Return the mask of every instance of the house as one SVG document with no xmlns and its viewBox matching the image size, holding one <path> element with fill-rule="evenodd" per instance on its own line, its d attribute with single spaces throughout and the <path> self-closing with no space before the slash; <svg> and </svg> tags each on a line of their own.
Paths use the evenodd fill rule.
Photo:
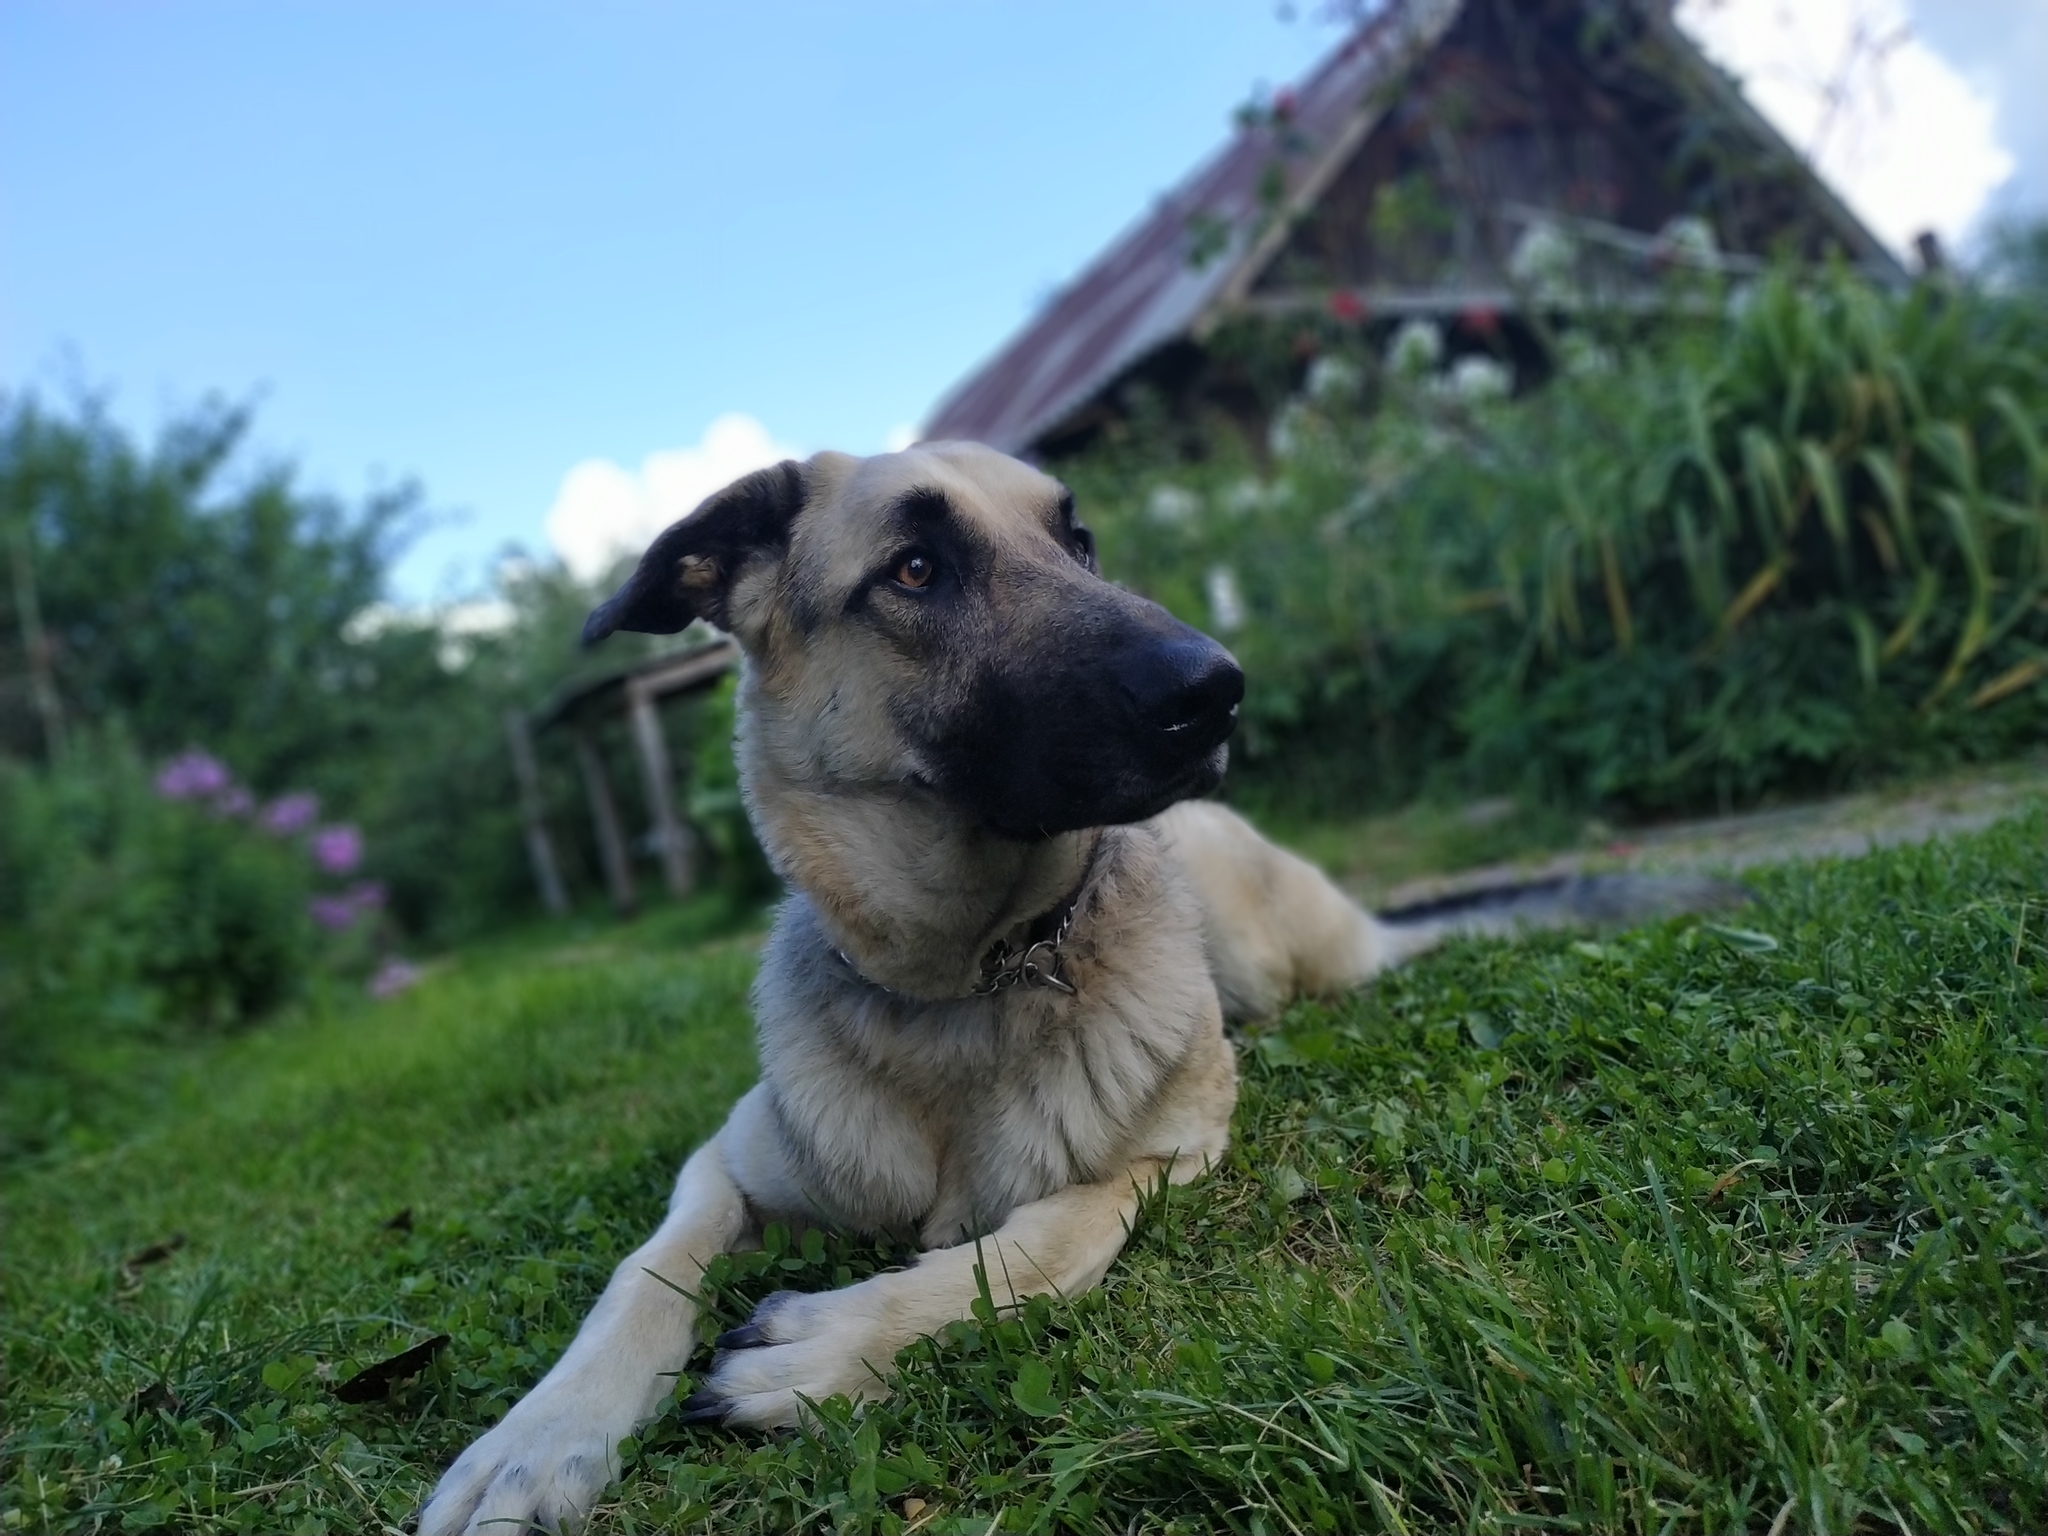
<svg viewBox="0 0 2048 1536">
<path fill-rule="evenodd" d="M 1849 262 L 1887 284 L 1906 281 L 1904 268 L 1673 22 L 1668 0 L 1385 0 L 1303 83 L 1242 116 L 1238 135 L 1121 237 L 932 414 L 925 437 L 977 439 L 1011 452 L 1051 458 L 1085 445 L 1143 383 L 1184 407 L 1202 401 L 1246 417 L 1260 408 L 1251 384 L 1209 345 L 1223 327 L 1260 318 L 1389 328 L 1405 318 L 1430 317 L 1460 346 L 1541 356 L 1536 324 L 1588 303 L 1649 307 L 1665 302 L 1674 265 L 1740 276 L 1779 256 Z"/>
</svg>

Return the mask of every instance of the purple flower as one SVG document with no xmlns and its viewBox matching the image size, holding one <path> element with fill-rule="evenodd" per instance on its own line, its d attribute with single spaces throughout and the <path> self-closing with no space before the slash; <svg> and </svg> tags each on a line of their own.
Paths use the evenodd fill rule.
<svg viewBox="0 0 2048 1536">
<path fill-rule="evenodd" d="M 154 781 L 157 793 L 166 799 L 185 800 L 212 797 L 230 789 L 232 778 L 226 766 L 209 754 L 193 748 L 166 762 Z"/>
<path fill-rule="evenodd" d="M 316 895 L 309 899 L 308 908 L 313 919 L 319 926 L 332 932 L 342 932 L 353 926 L 360 914 L 360 906 L 346 894 L 338 895 Z"/>
<path fill-rule="evenodd" d="M 305 831 L 318 819 L 319 801 L 316 795 L 304 791 L 284 795 L 265 806 L 258 819 L 258 824 L 263 830 L 278 836 L 291 836 Z"/>
<path fill-rule="evenodd" d="M 386 959 L 368 981 L 367 990 L 372 999 L 385 1000 L 411 988 L 423 979 L 425 973 L 422 967 L 394 956 Z"/>
<path fill-rule="evenodd" d="M 316 923 L 329 930 L 339 932 L 351 928 L 362 915 L 379 910 L 385 905 L 387 894 L 384 883 L 376 881 L 359 881 L 337 894 L 316 895 L 309 900 L 309 909 Z"/>
<path fill-rule="evenodd" d="M 362 861 L 363 841 L 359 829 L 351 824 L 336 824 L 318 829 L 311 841 L 312 855 L 317 866 L 325 873 L 344 876 L 354 871 Z"/>
<path fill-rule="evenodd" d="M 211 807 L 218 814 L 239 819 L 248 816 L 254 808 L 255 802 L 251 793 L 241 785 L 231 784 L 211 798 Z"/>
</svg>

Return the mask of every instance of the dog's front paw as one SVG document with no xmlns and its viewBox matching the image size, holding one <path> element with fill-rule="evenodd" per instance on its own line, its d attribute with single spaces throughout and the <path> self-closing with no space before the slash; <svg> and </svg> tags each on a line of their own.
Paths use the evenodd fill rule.
<svg viewBox="0 0 2048 1536">
<path fill-rule="evenodd" d="M 617 1446 L 633 1426 L 592 1410 L 573 1390 L 549 1390 L 545 1384 L 514 1407 L 504 1420 L 469 1447 L 443 1476 L 419 1518 L 418 1536 L 494 1536 L 537 1528 L 553 1532 L 579 1528 L 602 1489 L 617 1475 Z"/>
<path fill-rule="evenodd" d="M 720 1422 L 763 1428 L 795 1426 L 806 1403 L 840 1395 L 859 1401 L 888 1395 L 886 1376 L 901 1342 L 889 1338 L 878 1314 L 874 1281 L 839 1290 L 817 1293 L 775 1292 L 760 1303 L 747 1323 L 721 1336 L 709 1376 L 682 1405 L 681 1417 L 688 1422 Z"/>
</svg>

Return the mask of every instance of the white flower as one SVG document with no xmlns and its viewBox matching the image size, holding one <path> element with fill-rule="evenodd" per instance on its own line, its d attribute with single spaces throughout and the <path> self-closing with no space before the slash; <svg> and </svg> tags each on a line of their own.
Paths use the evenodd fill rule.
<svg viewBox="0 0 2048 1536">
<path fill-rule="evenodd" d="M 1577 376 L 1604 374 L 1612 371 L 1616 363 L 1615 353 L 1581 333 L 1567 332 L 1560 340 L 1561 364 L 1566 375 Z"/>
<path fill-rule="evenodd" d="M 1290 400 L 1276 412 L 1268 430 L 1268 448 L 1275 457 L 1281 459 L 1291 458 L 1299 447 L 1303 433 L 1306 408 L 1300 400 Z"/>
<path fill-rule="evenodd" d="M 1355 397 L 1362 382 L 1362 373 L 1355 364 L 1342 358 L 1322 356 L 1312 362 L 1306 374 L 1304 391 L 1308 398 L 1318 403 L 1345 400 Z"/>
<path fill-rule="evenodd" d="M 1402 323 L 1393 336 L 1386 351 L 1386 362 L 1389 369 L 1399 377 L 1416 378 L 1435 371 L 1442 361 L 1444 346 L 1442 331 L 1435 322 L 1425 319 L 1411 319 Z"/>
<path fill-rule="evenodd" d="M 1230 634 L 1242 628 L 1245 618 L 1243 601 L 1234 570 L 1224 565 L 1216 565 L 1209 570 L 1206 577 L 1206 592 L 1209 605 L 1212 629 L 1219 634 Z"/>
<path fill-rule="evenodd" d="M 1268 503 L 1269 495 L 1267 488 L 1255 478 L 1247 477 L 1236 482 L 1225 491 L 1223 501 L 1226 510 L 1238 516 L 1259 510 Z"/>
<path fill-rule="evenodd" d="M 1162 526 L 1180 526 L 1192 520 L 1201 510 L 1201 500 L 1194 492 L 1179 486 L 1168 484 L 1153 488 L 1147 504 L 1147 514 L 1151 521 Z"/>
<path fill-rule="evenodd" d="M 1561 297 L 1571 289 L 1577 253 L 1574 241 L 1552 221 L 1540 219 L 1532 222 L 1519 237 L 1508 261 L 1509 274 L 1518 283 L 1532 289 L 1540 296 L 1547 298 Z"/>
<path fill-rule="evenodd" d="M 1718 244 L 1712 227 L 1705 219 L 1695 216 L 1680 216 L 1669 220 L 1658 233 L 1658 240 L 1676 259 L 1706 266 L 1718 253 Z"/>
<path fill-rule="evenodd" d="M 1474 404 L 1503 399 L 1512 391 L 1513 375 L 1508 365 L 1488 356 L 1473 354 L 1459 358 L 1452 366 L 1443 382 L 1443 393 L 1464 403 Z"/>
</svg>

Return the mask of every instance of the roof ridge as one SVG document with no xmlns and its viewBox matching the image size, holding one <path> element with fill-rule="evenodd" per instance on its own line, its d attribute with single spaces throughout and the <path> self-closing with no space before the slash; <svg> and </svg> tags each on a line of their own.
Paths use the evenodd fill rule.
<svg viewBox="0 0 2048 1536">
<path fill-rule="evenodd" d="M 973 437 L 1010 452 L 1027 451 L 1144 359 L 1173 343 L 1204 340 L 1221 316 L 1242 306 L 1305 217 L 1372 138 L 1405 81 L 1471 8 L 1465 0 L 1386 0 L 1303 75 L 1298 85 L 1276 95 L 1274 109 L 1247 122 L 1120 232 L 1039 310 L 932 408 L 925 437 Z M 1623 0 L 1642 20 L 1681 101 L 1700 96 L 1740 138 L 1795 167 L 1805 214 L 1886 280 L 1904 281 L 1904 269 L 1788 141 L 1772 127 L 1674 21 L 1664 0 Z M 1270 196 L 1272 167 L 1292 155 L 1305 162 L 1284 179 L 1277 207 Z M 1220 234 L 1221 245 L 1204 261 L 1196 244 Z"/>
<path fill-rule="evenodd" d="M 1010 451 L 1019 451 L 1141 356 L 1191 330 L 1247 259 L 1264 252 L 1257 182 L 1274 155 L 1271 123 L 1241 127 L 1123 229 L 1027 322 L 932 409 L 926 438 L 968 434 Z M 1392 71 L 1412 65 L 1418 50 L 1389 50 L 1396 58 L 1381 57 L 1384 36 L 1416 14 L 1444 13 L 1446 27 L 1464 0 L 1391 0 L 1335 45 L 1287 94 L 1295 103 L 1287 128 L 1332 112 L 1326 98 L 1348 68 L 1364 76 L 1341 89 L 1338 116 L 1345 125 L 1356 115 L 1351 106 Z M 1231 226 L 1231 247 L 1216 260 L 1198 266 L 1185 258 L 1185 236 L 1192 217 L 1210 210 Z M 1098 343 L 1104 321 L 1121 321 L 1108 344 L 1089 348 L 1078 335 L 1047 341 L 1049 333 L 1080 329 L 1083 309 L 1109 311 L 1095 317 Z M 1172 255 L 1176 270 L 1159 278 L 1151 296 L 1130 292 L 1131 266 L 1150 266 L 1159 255 Z M 972 430 L 954 433 L 954 421 L 973 422 Z"/>
</svg>

